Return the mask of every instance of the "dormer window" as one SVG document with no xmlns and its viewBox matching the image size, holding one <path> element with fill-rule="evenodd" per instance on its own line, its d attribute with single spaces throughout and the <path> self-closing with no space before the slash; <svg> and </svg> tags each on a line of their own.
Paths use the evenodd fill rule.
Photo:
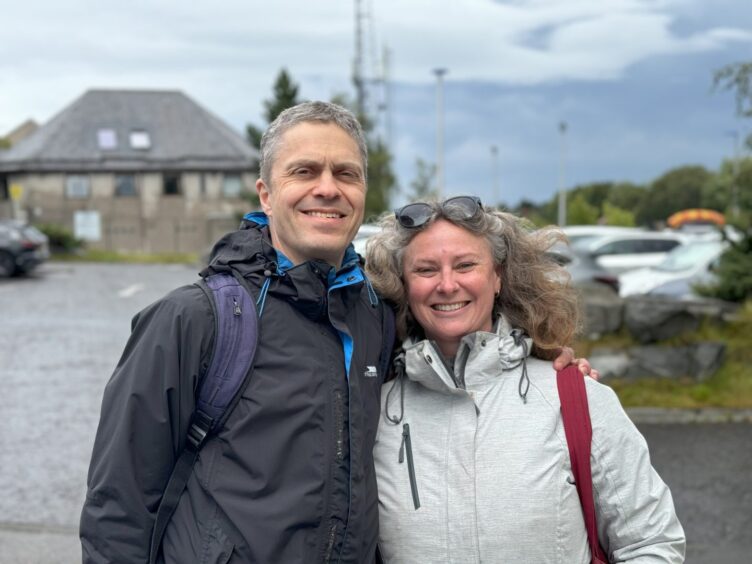
<svg viewBox="0 0 752 564">
<path fill-rule="evenodd" d="M 98 147 L 103 150 L 111 150 L 117 148 L 117 136 L 115 130 L 110 128 L 100 128 L 97 133 Z"/>
<path fill-rule="evenodd" d="M 147 131 L 143 130 L 134 130 L 130 132 L 130 145 L 132 149 L 142 150 L 146 150 L 150 149 L 151 145 L 150 135 Z"/>
</svg>

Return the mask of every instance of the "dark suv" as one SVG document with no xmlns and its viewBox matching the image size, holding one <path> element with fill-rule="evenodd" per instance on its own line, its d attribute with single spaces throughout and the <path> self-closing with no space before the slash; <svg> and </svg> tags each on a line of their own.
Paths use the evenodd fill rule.
<svg viewBox="0 0 752 564">
<path fill-rule="evenodd" d="M 16 220 L 0 220 L 0 277 L 6 277 L 29 272 L 49 257 L 48 237 L 36 228 Z"/>
</svg>

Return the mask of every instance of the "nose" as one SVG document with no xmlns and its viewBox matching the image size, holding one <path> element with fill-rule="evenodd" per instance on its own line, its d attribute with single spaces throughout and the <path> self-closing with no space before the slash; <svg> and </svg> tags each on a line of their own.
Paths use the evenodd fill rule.
<svg viewBox="0 0 752 564">
<path fill-rule="evenodd" d="M 335 177 L 329 169 L 323 171 L 319 177 L 313 192 L 317 196 L 328 199 L 336 198 L 341 194 Z"/>
<path fill-rule="evenodd" d="M 437 288 L 439 292 L 448 294 L 453 292 L 457 290 L 458 286 L 454 270 L 451 268 L 441 270 Z"/>
</svg>

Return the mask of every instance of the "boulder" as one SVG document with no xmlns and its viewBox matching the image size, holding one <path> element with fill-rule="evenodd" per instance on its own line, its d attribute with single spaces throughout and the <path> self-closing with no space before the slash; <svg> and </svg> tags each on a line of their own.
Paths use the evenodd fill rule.
<svg viewBox="0 0 752 564">
<path fill-rule="evenodd" d="M 595 348 L 589 356 L 590 365 L 599 371 L 601 379 L 625 377 L 630 361 L 628 353 L 624 351 L 620 351 L 606 348 Z"/>
<path fill-rule="evenodd" d="M 581 293 L 581 300 L 583 304 L 584 316 L 584 335 L 591 339 L 596 339 L 605 334 L 618 332 L 622 326 L 623 320 L 624 301 L 613 291 L 605 291 L 596 289 L 587 291 L 583 289 Z"/>
<path fill-rule="evenodd" d="M 696 331 L 699 327 L 701 319 L 697 312 L 689 310 L 686 303 L 679 300 L 640 296 L 626 299 L 624 305 L 624 323 L 631 335 L 640 343 L 648 343 L 672 338 L 685 332 Z"/>
<path fill-rule="evenodd" d="M 726 345 L 718 342 L 700 342 L 691 345 L 676 347 L 653 345 L 631 348 L 627 351 L 628 363 L 624 375 L 629 378 L 649 377 L 670 378 L 690 377 L 699 381 L 703 381 L 716 372 L 723 363 Z M 600 366 L 591 360 L 591 364 L 600 370 Z"/>
</svg>

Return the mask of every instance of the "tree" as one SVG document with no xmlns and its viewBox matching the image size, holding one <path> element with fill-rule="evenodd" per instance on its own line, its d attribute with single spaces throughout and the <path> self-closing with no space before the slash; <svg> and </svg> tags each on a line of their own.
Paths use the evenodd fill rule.
<svg viewBox="0 0 752 564">
<path fill-rule="evenodd" d="M 581 195 L 586 203 L 600 211 L 604 202 L 609 197 L 613 184 L 610 182 L 599 182 L 583 185 L 579 185 L 569 190 L 567 194 L 567 200 L 574 199 Z"/>
<path fill-rule="evenodd" d="M 747 230 L 740 241 L 729 241 L 730 247 L 721 257 L 715 273 L 718 279 L 718 284 L 710 286 L 704 286 L 697 288 L 698 292 L 703 295 L 734 302 L 741 302 L 752 298 L 752 230 Z"/>
<path fill-rule="evenodd" d="M 752 118 L 752 61 L 730 64 L 725 66 L 714 72 L 713 83 L 715 88 L 734 91 L 735 97 L 737 115 L 748 118 Z M 746 139 L 747 146 L 752 150 L 752 133 Z"/>
<path fill-rule="evenodd" d="M 599 209 L 588 203 L 583 194 L 577 194 L 572 198 L 568 198 L 567 209 L 567 223 L 573 225 L 586 225 L 595 224 L 599 217 Z"/>
<path fill-rule="evenodd" d="M 10 140 L 4 137 L 0 137 L 0 150 L 7 149 L 11 148 L 11 144 Z"/>
<path fill-rule="evenodd" d="M 640 186 L 627 182 L 613 184 L 607 199 L 607 203 L 621 209 L 634 211 L 638 208 L 642 200 L 648 192 L 644 186 Z"/>
<path fill-rule="evenodd" d="M 435 184 L 437 166 L 427 162 L 420 158 L 416 159 L 416 176 L 410 183 L 411 192 L 408 197 L 412 201 L 423 201 L 435 199 L 438 193 Z"/>
<path fill-rule="evenodd" d="M 635 227 L 635 214 L 629 210 L 623 209 L 613 205 L 606 201 L 603 205 L 602 217 L 606 225 L 614 226 Z"/>
<path fill-rule="evenodd" d="M 636 218 L 639 224 L 653 224 L 664 222 L 672 214 L 683 209 L 701 207 L 704 188 L 712 178 L 712 174 L 701 166 L 684 166 L 670 170 L 654 181 L 651 185 L 636 211 Z"/>
<path fill-rule="evenodd" d="M 265 110 L 264 117 L 268 125 L 276 119 L 282 111 L 297 104 L 301 101 L 298 97 L 299 86 L 294 82 L 285 68 L 282 68 L 279 73 L 274 83 L 272 97 L 263 102 Z M 259 128 L 252 124 L 248 124 L 246 128 L 248 139 L 251 145 L 258 149 L 260 148 L 260 142 L 265 128 Z"/>
<path fill-rule="evenodd" d="M 388 209 L 391 193 L 396 183 L 396 178 L 392 169 L 392 157 L 387 147 L 379 137 L 373 141 L 369 141 L 368 172 L 368 190 L 366 195 L 365 218 L 369 220 L 379 215 Z"/>
</svg>

